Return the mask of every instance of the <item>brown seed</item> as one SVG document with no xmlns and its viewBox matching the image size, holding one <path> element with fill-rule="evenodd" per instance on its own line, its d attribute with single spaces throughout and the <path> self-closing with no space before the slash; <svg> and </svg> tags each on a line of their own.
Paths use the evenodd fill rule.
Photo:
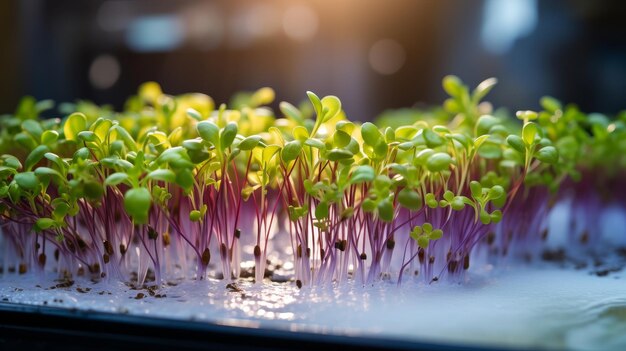
<svg viewBox="0 0 626 351">
<path fill-rule="evenodd" d="M 152 226 L 148 226 L 148 230 L 147 232 L 148 238 L 152 240 L 156 240 L 158 237 L 158 233 Z"/>
<path fill-rule="evenodd" d="M 429 259 L 429 263 L 432 264 L 435 262 L 435 258 L 434 256 L 430 256 Z"/>
<path fill-rule="evenodd" d="M 165 247 L 169 246 L 171 242 L 171 238 L 169 232 L 166 231 L 162 236 L 163 244 Z"/>
<path fill-rule="evenodd" d="M 298 258 L 301 258 L 302 256 L 302 249 L 301 245 L 298 245 L 296 252 Z M 256 246 L 255 248 L 255 257 L 256 255 Z M 260 254 L 260 248 L 259 250 L 259 256 Z"/>
<path fill-rule="evenodd" d="M 386 248 L 389 250 L 393 250 L 395 246 L 395 241 L 391 238 L 387 240 L 386 244 Z"/>
<path fill-rule="evenodd" d="M 59 259 L 59 257 L 60 253 L 58 249 L 55 249 L 54 254 L 55 261 L 58 261 Z"/>
<path fill-rule="evenodd" d="M 259 245 L 256 245 L 254 249 L 254 255 L 257 259 L 258 258 L 261 256 L 261 249 Z M 300 251 L 300 255 L 301 257 L 301 253 Z"/>
<path fill-rule="evenodd" d="M 27 272 L 27 268 L 26 264 L 22 263 L 19 266 L 19 274 L 25 274 Z"/>
<path fill-rule="evenodd" d="M 225 243 L 222 243 L 220 247 L 220 255 L 223 257 L 227 257 L 228 253 L 228 251 L 227 247 Z"/>
<path fill-rule="evenodd" d="M 76 250 L 75 247 L 74 243 L 69 239 L 66 238 L 65 242 L 68 249 L 71 253 L 75 253 Z"/>
<path fill-rule="evenodd" d="M 495 241 L 496 236 L 494 232 L 489 232 L 486 237 L 487 243 L 488 245 L 492 245 Z"/>
<path fill-rule="evenodd" d="M 135 299 L 139 300 L 140 299 L 144 298 L 145 296 L 145 294 L 143 293 L 137 293 L 137 296 L 136 294 Z"/>
<path fill-rule="evenodd" d="M 104 248 L 106 253 L 110 256 L 112 256 L 114 252 L 113 248 L 111 244 L 108 240 L 104 240 L 103 243 Z"/>
<path fill-rule="evenodd" d="M 448 270 L 450 273 L 454 273 L 455 272 L 458 265 L 458 261 L 454 260 L 455 261 L 450 261 L 448 264 Z"/>
<path fill-rule="evenodd" d="M 302 288 L 302 284 L 303 285 L 301 280 L 296 280 L 296 286 L 300 289 Z"/>
<path fill-rule="evenodd" d="M 78 237 L 77 237 L 77 242 L 80 249 L 83 250 L 87 248 L 87 244 L 82 238 Z"/>
<path fill-rule="evenodd" d="M 46 259 L 46 255 L 43 253 L 41 253 L 38 258 L 39 264 L 39 265 L 43 267 L 44 265 L 45 267 Z"/>
<path fill-rule="evenodd" d="M 322 249 L 320 249 L 320 257 L 322 260 L 325 256 L 325 251 L 322 247 Z"/>
<path fill-rule="evenodd" d="M 120 254 L 123 255 L 126 253 L 127 249 L 125 245 L 124 244 L 120 244 L 119 247 Z"/>
<path fill-rule="evenodd" d="M 106 264 L 108 264 L 110 260 L 110 256 L 109 255 L 105 253 L 104 255 L 103 253 L 103 262 Z"/>
<path fill-rule="evenodd" d="M 418 257 L 420 264 L 423 264 L 424 263 L 424 259 L 425 255 L 424 251 L 421 247 L 418 252 Z"/>
<path fill-rule="evenodd" d="M 100 267 L 99 263 L 94 263 L 94 264 L 88 267 L 90 273 L 95 274 L 100 273 Z"/>
<path fill-rule="evenodd" d="M 365 252 L 364 252 L 360 254 L 360 259 L 362 260 L 366 260 L 367 258 L 367 256 Z"/>
<path fill-rule="evenodd" d="M 238 239 L 239 239 L 241 235 L 241 231 L 238 227 L 236 230 L 235 228 L 234 237 Z"/>
<path fill-rule="evenodd" d="M 465 255 L 464 257 L 464 261 L 463 266 L 464 270 L 468 270 L 470 266 L 470 259 L 469 255 Z"/>
<path fill-rule="evenodd" d="M 210 252 L 209 248 L 205 248 L 205 249 L 203 252 L 201 259 L 204 266 L 207 266 L 210 262 L 211 255 Z"/>
</svg>

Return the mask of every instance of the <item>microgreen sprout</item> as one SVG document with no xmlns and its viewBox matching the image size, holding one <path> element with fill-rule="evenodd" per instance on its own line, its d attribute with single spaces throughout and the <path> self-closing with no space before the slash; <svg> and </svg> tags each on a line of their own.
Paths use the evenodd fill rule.
<svg viewBox="0 0 626 351">
<path fill-rule="evenodd" d="M 270 88 L 237 94 L 229 105 L 216 106 L 211 98 L 202 94 L 166 95 L 156 83 L 145 83 L 120 113 L 86 102 L 59 105 L 60 118 L 42 120 L 38 114 L 53 107 L 52 102 L 25 97 L 14 114 L 0 117 L 0 225 L 5 238 L 6 262 L 24 272 L 52 267 L 64 275 L 87 273 L 98 279 L 110 277 L 142 285 L 154 279 L 154 284 L 193 271 L 196 279 L 208 278 L 209 268 L 221 271 L 223 279 L 237 279 L 242 273 L 242 260 L 252 255 L 256 283 L 265 279 L 267 262 L 273 254 L 272 238 L 282 234 L 289 236 L 297 286 L 343 282 L 351 278 L 364 285 L 396 276 L 399 283 L 407 272 L 430 283 L 447 276 L 454 280 L 462 279 L 477 255 L 485 251 L 492 257 L 536 254 L 548 233 L 546 215 L 555 202 L 566 201 L 572 206 L 572 240 L 582 247 L 593 241 L 602 206 L 614 201 L 626 208 L 623 185 L 617 180 L 623 175 L 626 113 L 613 121 L 602 115 L 585 115 L 572 105 L 564 107 L 554 98 L 541 99 L 542 111 L 518 111 L 519 124 L 492 111 L 491 105 L 482 101 L 497 82 L 490 78 L 471 90 L 454 76 L 443 79 L 443 88 L 450 96 L 439 109 L 405 113 L 401 123 L 348 121 L 339 98 L 306 92 L 307 102 L 297 106 L 281 101 L 279 117 L 268 106 L 276 96 Z M 608 192 L 602 185 L 610 184 L 617 193 Z"/>
</svg>

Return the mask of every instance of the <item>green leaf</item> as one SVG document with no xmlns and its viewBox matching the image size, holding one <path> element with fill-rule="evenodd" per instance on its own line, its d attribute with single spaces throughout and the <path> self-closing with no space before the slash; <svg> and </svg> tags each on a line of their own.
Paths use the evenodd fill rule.
<svg viewBox="0 0 626 351">
<path fill-rule="evenodd" d="M 368 145 L 373 146 L 377 145 L 378 141 L 382 139 L 382 135 L 378 128 L 373 124 L 369 122 L 365 122 L 361 127 L 361 135 L 364 142 Z"/>
<path fill-rule="evenodd" d="M 425 233 L 428 234 L 432 232 L 433 228 L 432 224 L 428 222 L 426 222 L 422 224 L 422 228 Z"/>
<path fill-rule="evenodd" d="M 309 138 L 309 133 L 307 129 L 305 127 L 301 126 L 295 126 L 292 133 L 294 138 L 295 139 L 304 142 Z"/>
<path fill-rule="evenodd" d="M 379 202 L 377 206 L 379 218 L 383 220 L 383 221 L 390 222 L 393 220 L 394 214 L 394 210 L 393 205 L 391 201 L 387 199 L 384 200 Z"/>
<path fill-rule="evenodd" d="M 77 136 L 78 138 L 79 139 L 86 142 L 100 142 L 100 141 L 93 131 L 82 131 L 80 132 L 79 132 Z"/>
<path fill-rule="evenodd" d="M 277 145 L 268 145 L 267 147 L 263 149 L 262 154 L 262 160 L 267 163 L 271 161 L 275 154 L 279 152 L 281 149 L 281 147 Z"/>
<path fill-rule="evenodd" d="M 127 191 L 124 196 L 124 207 L 127 213 L 132 217 L 135 222 L 139 224 L 143 224 L 147 223 L 149 211 L 151 205 L 152 199 L 150 192 L 147 188 L 142 187 L 140 188 L 134 188 Z"/>
<path fill-rule="evenodd" d="M 395 131 L 395 135 L 397 140 L 410 140 L 414 138 L 418 131 L 418 130 L 419 129 L 412 125 L 407 125 L 409 126 L 402 126 L 398 127 Z"/>
<path fill-rule="evenodd" d="M 203 139 L 199 138 L 194 138 L 196 139 L 183 140 L 182 145 L 185 149 L 195 151 L 200 151 L 204 149 Z"/>
<path fill-rule="evenodd" d="M 311 138 L 309 139 L 308 139 L 303 143 L 306 145 L 317 149 L 324 150 L 325 148 L 325 144 L 321 141 L 317 139 Z"/>
<path fill-rule="evenodd" d="M 22 123 L 22 129 L 29 133 L 35 140 L 40 140 L 43 132 L 43 130 L 39 122 L 38 122 L 34 120 L 27 120 L 23 122 Z"/>
<path fill-rule="evenodd" d="M 483 99 L 491 90 L 497 83 L 497 79 L 492 77 L 485 80 L 478 85 L 475 89 L 472 94 L 472 96 L 474 103 L 476 103 Z"/>
<path fill-rule="evenodd" d="M 528 110 L 524 111 L 517 111 L 516 113 L 516 117 L 519 119 L 526 121 L 534 120 L 538 118 L 538 116 L 537 112 L 536 112 Z"/>
<path fill-rule="evenodd" d="M 31 150 L 37 147 L 37 141 L 30 135 L 29 134 L 20 132 L 21 133 L 17 133 L 14 137 L 14 140 L 25 148 Z"/>
<path fill-rule="evenodd" d="M 129 179 L 129 175 L 125 173 L 119 172 L 111 174 L 107 177 L 104 183 L 107 186 L 114 186 L 126 181 Z"/>
<path fill-rule="evenodd" d="M 176 184 L 182 188 L 187 192 L 188 191 L 193 187 L 194 183 L 194 179 L 192 171 L 188 169 L 182 169 L 184 170 L 179 170 L 176 174 Z"/>
<path fill-rule="evenodd" d="M 499 144 L 492 142 L 486 142 L 478 149 L 478 153 L 482 158 L 489 159 L 494 159 L 501 158 L 502 156 L 502 150 Z"/>
<path fill-rule="evenodd" d="M 471 181 L 470 183 L 470 187 L 471 193 L 473 198 L 478 199 L 482 197 L 482 185 L 477 181 Z"/>
<path fill-rule="evenodd" d="M 444 139 L 441 136 L 429 129 L 423 129 L 423 135 L 425 140 L 428 147 L 433 148 L 441 145 L 444 143 Z"/>
<path fill-rule="evenodd" d="M 199 135 L 202 139 L 216 147 L 219 145 L 220 131 L 217 125 L 212 122 L 208 121 L 202 121 L 196 124 L 196 128 Z"/>
<path fill-rule="evenodd" d="M 107 136 L 111 128 L 112 124 L 113 124 L 111 120 L 107 119 L 100 118 L 93 123 L 90 129 L 91 129 L 101 141 L 106 141 Z"/>
<path fill-rule="evenodd" d="M 245 151 L 254 149 L 261 141 L 261 137 L 257 135 L 254 135 L 247 137 L 240 142 L 237 147 L 241 150 Z"/>
<path fill-rule="evenodd" d="M 315 211 L 315 217 L 318 219 L 324 219 L 328 217 L 329 215 L 329 206 L 327 202 L 323 201 L 316 206 Z"/>
<path fill-rule="evenodd" d="M 49 218 L 38 218 L 35 224 L 35 230 L 37 231 L 41 231 L 49 229 L 55 226 L 56 222 L 53 219 Z"/>
<path fill-rule="evenodd" d="M 26 190 L 35 190 L 40 183 L 37 177 L 34 172 L 30 171 L 29 172 L 25 172 L 17 174 L 13 177 L 19 187 Z"/>
<path fill-rule="evenodd" d="M 135 141 L 127 130 L 122 127 L 118 125 L 112 127 L 116 131 L 118 138 L 119 138 L 123 141 L 125 146 L 130 150 L 133 151 L 137 151 L 137 146 Z"/>
<path fill-rule="evenodd" d="M 299 156 L 301 151 L 302 151 L 302 145 L 300 141 L 298 140 L 294 140 L 285 144 L 285 145 L 281 151 L 281 157 L 284 162 L 289 162 L 294 160 Z"/>
<path fill-rule="evenodd" d="M 46 153 L 50 151 L 50 149 L 45 145 L 39 145 L 28 155 L 25 161 L 25 169 L 27 170 L 31 170 L 33 166 L 34 166 L 43 158 Z"/>
<path fill-rule="evenodd" d="M 449 154 L 441 152 L 437 152 L 430 156 L 426 164 L 426 168 L 431 172 L 439 172 L 445 170 L 447 170 L 452 162 L 452 158 Z"/>
<path fill-rule="evenodd" d="M 500 210 L 496 210 L 490 214 L 490 218 L 491 222 L 496 223 L 500 222 L 502 218 L 502 213 Z"/>
<path fill-rule="evenodd" d="M 343 148 L 347 146 L 350 142 L 352 138 L 349 134 L 345 132 L 340 130 L 336 130 L 333 135 L 333 143 L 335 147 L 339 148 Z"/>
<path fill-rule="evenodd" d="M 41 136 L 41 143 L 47 145 L 48 145 L 52 144 L 58 140 L 59 134 L 57 131 L 53 130 L 46 130 Z"/>
<path fill-rule="evenodd" d="M 436 240 L 441 239 L 443 235 L 443 231 L 440 229 L 435 229 L 437 230 L 433 230 L 429 235 L 429 239 L 432 240 Z"/>
<path fill-rule="evenodd" d="M 325 96 L 321 101 L 322 111 L 325 111 L 322 122 L 326 122 L 335 117 L 341 112 L 341 101 L 335 96 Z"/>
<path fill-rule="evenodd" d="M 509 135 L 506 139 L 507 143 L 515 150 L 521 153 L 525 153 L 525 146 L 524 142 L 521 137 L 520 137 L 516 135 Z"/>
<path fill-rule="evenodd" d="M 303 117 L 301 112 L 296 107 L 291 104 L 287 102 L 280 102 L 279 107 L 280 111 L 288 118 L 298 123 L 298 124 L 302 124 L 303 122 Z"/>
<path fill-rule="evenodd" d="M 318 96 L 312 92 L 311 91 L 307 91 L 306 93 L 313 106 L 316 113 L 316 114 L 320 120 L 323 118 L 322 113 L 322 104 Z"/>
<path fill-rule="evenodd" d="M 375 178 L 375 173 L 374 169 L 370 166 L 366 165 L 360 165 L 354 169 L 350 178 L 350 184 L 356 184 L 366 182 L 372 182 Z"/>
<path fill-rule="evenodd" d="M 482 223 L 486 225 L 490 223 L 491 222 L 491 218 L 489 214 L 483 209 L 480 212 L 480 219 L 481 223 Z"/>
<path fill-rule="evenodd" d="M 388 150 L 388 146 L 386 142 L 382 139 L 374 146 L 374 153 L 377 159 L 383 159 L 387 154 Z"/>
<path fill-rule="evenodd" d="M 196 110 L 192 108 L 188 108 L 186 111 L 186 114 L 190 117 L 197 121 L 199 121 L 203 119 L 202 115 Z"/>
<path fill-rule="evenodd" d="M 332 149 L 326 154 L 326 158 L 330 161 L 337 161 L 342 160 L 349 159 L 353 157 L 352 153 L 346 150 L 342 149 Z"/>
<path fill-rule="evenodd" d="M 10 155 L 2 155 L 0 158 L 4 163 L 7 167 L 14 168 L 12 169 L 18 170 L 22 168 L 22 165 L 18 158 L 14 156 Z"/>
<path fill-rule="evenodd" d="M 420 236 L 417 238 L 417 242 L 420 247 L 424 249 L 426 249 L 429 245 L 429 241 L 428 237 L 424 236 Z"/>
<path fill-rule="evenodd" d="M 201 220 L 202 216 L 201 212 L 198 210 L 193 210 L 189 213 L 189 217 L 190 221 L 194 222 L 198 222 Z"/>
<path fill-rule="evenodd" d="M 433 208 L 437 208 L 439 204 L 436 199 L 433 193 L 427 193 L 425 196 L 425 202 L 428 207 Z"/>
<path fill-rule="evenodd" d="M 224 150 L 231 146 L 234 140 L 237 135 L 238 129 L 237 124 L 233 122 L 229 122 L 223 129 L 221 132 L 220 137 L 220 144 L 221 150 Z"/>
<path fill-rule="evenodd" d="M 83 184 L 83 191 L 86 198 L 93 201 L 96 201 L 101 199 L 104 193 L 104 189 L 100 183 L 93 181 L 88 181 Z"/>
<path fill-rule="evenodd" d="M 449 75 L 443 78 L 443 80 L 442 85 L 444 89 L 450 96 L 455 97 L 460 97 L 462 93 L 464 88 L 463 84 L 459 78 L 453 75 Z"/>
<path fill-rule="evenodd" d="M 39 167 L 34 170 L 35 175 L 40 176 L 51 176 L 56 177 L 60 180 L 65 180 L 65 178 L 57 171 L 51 168 L 47 167 Z"/>
<path fill-rule="evenodd" d="M 534 122 L 529 122 L 524 125 L 522 132 L 522 138 L 524 142 L 527 146 L 533 145 L 538 132 L 537 126 Z"/>
<path fill-rule="evenodd" d="M 451 208 L 456 211 L 460 211 L 464 209 L 465 208 L 465 204 L 464 197 L 462 196 L 457 196 L 453 198 L 453 199 L 450 203 Z"/>
<path fill-rule="evenodd" d="M 399 192 L 397 197 L 398 201 L 404 208 L 415 211 L 421 209 L 422 205 L 422 199 L 420 195 L 416 191 L 406 188 L 404 188 Z"/>
<path fill-rule="evenodd" d="M 562 106 L 560 102 L 556 99 L 552 97 L 548 96 L 545 96 L 541 98 L 540 103 L 543 108 L 547 111 L 551 113 L 555 113 L 558 110 L 562 110 Z"/>
<path fill-rule="evenodd" d="M 535 154 L 536 158 L 542 162 L 549 164 L 555 164 L 557 163 L 559 158 L 559 154 L 556 148 L 552 146 L 546 146 L 542 148 Z"/>
<path fill-rule="evenodd" d="M 483 115 L 478 118 L 478 119 L 476 123 L 476 135 L 479 136 L 487 134 L 491 129 L 493 127 L 501 123 L 501 121 L 497 118 L 490 115 Z"/>
<path fill-rule="evenodd" d="M 66 120 L 63 128 L 64 134 L 66 140 L 72 140 L 76 141 L 77 139 L 78 133 L 85 130 L 87 121 L 86 116 L 81 113 L 77 112 L 70 115 Z"/>
<path fill-rule="evenodd" d="M 493 200 L 498 199 L 506 194 L 503 187 L 499 185 L 494 185 L 494 186 L 490 188 L 488 193 L 488 197 Z"/>
<path fill-rule="evenodd" d="M 158 169 L 151 172 L 146 176 L 148 179 L 155 180 L 163 181 L 171 183 L 175 183 L 176 181 L 176 175 L 172 170 L 166 169 Z"/>
</svg>

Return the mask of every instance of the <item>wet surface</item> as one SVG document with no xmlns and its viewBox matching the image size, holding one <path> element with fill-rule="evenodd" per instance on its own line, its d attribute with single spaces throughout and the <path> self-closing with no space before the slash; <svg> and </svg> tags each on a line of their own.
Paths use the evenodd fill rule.
<svg viewBox="0 0 626 351">
<path fill-rule="evenodd" d="M 226 325 L 273 328 L 295 331 L 372 336 L 410 340 L 449 342 L 477 345 L 607 350 L 626 350 L 626 277 L 623 270 L 613 271 L 606 275 L 596 274 L 592 263 L 589 269 L 578 269 L 549 263 L 531 266 L 493 269 L 490 265 L 472 271 L 462 285 L 442 281 L 432 284 L 408 280 L 399 288 L 395 283 L 383 282 L 363 287 L 348 283 L 337 286 L 297 288 L 295 282 L 280 283 L 268 281 L 256 285 L 250 278 L 234 281 L 212 280 L 171 282 L 159 288 L 135 288 L 122 283 L 102 281 L 95 283 L 88 280 L 58 281 L 51 272 L 44 276 L 8 274 L 0 276 L 0 299 L 5 302 L 51 306 L 208 322 Z"/>
</svg>

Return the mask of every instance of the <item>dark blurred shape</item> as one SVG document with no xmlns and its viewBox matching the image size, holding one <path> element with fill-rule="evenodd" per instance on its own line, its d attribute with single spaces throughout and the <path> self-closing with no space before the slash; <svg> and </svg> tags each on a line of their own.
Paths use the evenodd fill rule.
<svg viewBox="0 0 626 351">
<path fill-rule="evenodd" d="M 456 74 L 473 86 L 489 76 L 498 77 L 500 83 L 489 98 L 496 106 L 506 106 L 512 109 L 535 109 L 541 95 L 552 95 L 566 102 L 576 102 L 583 110 L 614 113 L 626 107 L 626 3 L 622 1 L 575 1 L 491 0 L 462 2 L 453 0 L 339 1 L 238 0 L 234 1 L 187 0 L 179 1 L 154 0 L 150 1 L 110 0 L 100 1 L 38 0 L 0 2 L 0 66 L 3 90 L 0 99 L 0 112 L 13 111 L 20 96 L 27 94 L 62 101 L 87 99 L 121 108 L 126 97 L 134 92 L 141 82 L 155 80 L 162 84 L 165 91 L 174 94 L 192 91 L 208 93 L 219 102 L 226 102 L 235 91 L 271 86 L 277 90 L 277 99 L 298 102 L 304 98 L 306 90 L 338 95 L 343 100 L 346 111 L 354 119 L 371 119 L 387 108 L 408 107 L 416 103 L 439 104 L 445 98 L 439 82 L 447 74 Z"/>
</svg>

